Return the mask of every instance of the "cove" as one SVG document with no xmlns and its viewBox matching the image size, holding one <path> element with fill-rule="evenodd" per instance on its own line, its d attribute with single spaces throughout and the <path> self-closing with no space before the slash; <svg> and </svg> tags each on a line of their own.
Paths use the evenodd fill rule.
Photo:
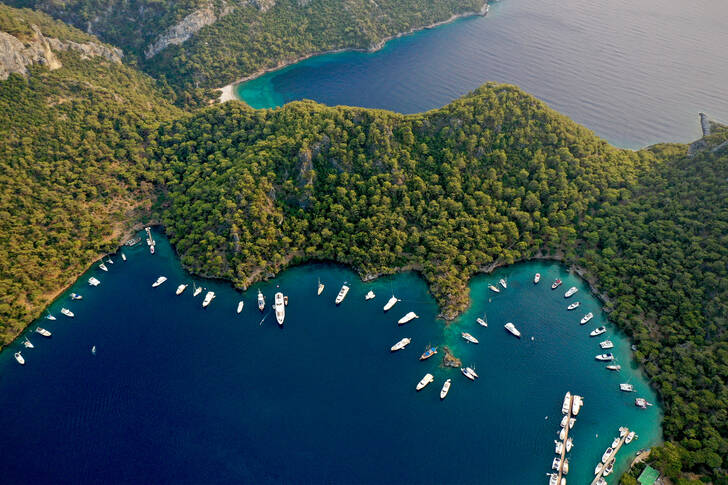
<svg viewBox="0 0 728 485">
<path fill-rule="evenodd" d="M 725 12 L 721 2 L 686 3 L 680 0 L 661 0 L 600 2 L 596 0 L 506 0 L 492 4 L 487 17 L 472 17 L 389 41 L 382 50 L 373 53 L 347 52 L 315 57 L 238 85 L 237 96 L 255 108 L 272 108 L 297 99 L 312 99 L 328 105 L 348 105 L 387 109 L 404 113 L 420 112 L 443 106 L 489 81 L 515 84 L 619 147 L 638 148 L 660 142 L 687 142 L 700 138 L 698 111 L 705 111 L 715 120 L 728 120 L 728 99 L 725 95 L 725 82 L 728 77 L 728 63 L 723 62 L 723 46 L 728 45 L 728 31 L 724 24 Z"/>
<path fill-rule="evenodd" d="M 472 308 L 448 327 L 436 318 L 438 310 L 423 280 L 411 272 L 364 283 L 349 269 L 333 264 L 309 264 L 288 269 L 273 280 L 252 287 L 242 295 L 225 282 L 198 279 L 186 274 L 165 237 L 156 233 L 157 254 L 150 255 L 145 245 L 124 249 L 126 263 L 117 255 L 106 274 L 95 265 L 47 309 L 59 320 L 41 319 L 0 355 L 0 425 L 5 437 L 0 443 L 5 482 L 138 482 L 367 483 L 396 482 L 522 484 L 544 483 L 553 458 L 563 395 L 568 390 L 584 396 L 585 404 L 574 427 L 569 483 L 589 483 L 594 466 L 620 426 L 630 426 L 640 438 L 622 450 L 611 484 L 638 450 L 661 442 L 661 412 L 654 393 L 631 357 L 629 341 L 609 324 L 585 282 L 552 261 L 523 263 L 475 277 L 471 283 Z M 589 338 L 589 330 L 605 323 L 622 371 L 614 374 L 593 359 L 603 338 Z M 456 370 L 440 366 L 443 344 L 478 371 L 480 379 L 471 383 Z M 279 330 L 268 308 L 278 287 L 290 298 L 284 328 Z M 180 296 L 174 295 L 177 283 L 194 282 L 218 293 L 208 308 L 201 308 L 202 295 L 192 297 L 192 285 Z M 564 291 L 572 285 L 578 288 L 579 311 L 567 312 Z M 439 345 L 441 352 L 424 363 L 417 359 L 427 344 Z M 418 393 L 414 387 L 426 372 L 434 374 L 435 382 Z M 519 341 L 502 329 L 507 320 L 515 323 L 524 335 Z M 389 347 L 406 335 L 413 341 L 404 351 L 390 353 Z M 352 289 L 338 308 L 333 300 L 344 281 Z M 421 317 L 399 328 L 395 321 L 412 309 Z M 268 306 L 262 315 L 254 305 L 258 288 L 265 294 Z M 438 391 L 447 377 L 454 381 L 448 397 L 440 402 Z M 505 277 L 509 288 L 496 295 L 486 287 Z M 633 405 L 635 396 L 643 396 L 656 405 L 643 411 Z M 381 308 L 392 293 L 402 300 L 387 314 Z M 31 332 L 38 324 L 54 333 L 49 340 Z M 459 337 L 462 330 L 472 333 L 481 343 L 470 345 Z M 619 382 L 632 382 L 637 393 L 620 393 Z M 588 325 L 579 326 L 579 318 L 589 310 L 596 316 Z M 22 348 L 27 364 L 19 367 L 12 354 Z M 63 305 L 77 314 L 72 320 L 59 315 Z M 170 278 L 157 289 L 150 286 L 160 274 Z M 25 334 L 36 344 L 34 350 L 21 347 Z M 485 313 L 490 327 L 482 328 L 474 320 Z M 559 276 L 565 283 L 554 292 L 549 284 Z M 315 296 L 318 278 L 326 285 L 322 296 Z M 102 281 L 95 289 L 86 284 L 90 275 Z M 69 292 L 82 293 L 84 300 L 71 302 Z M 363 300 L 370 288 L 377 294 L 373 301 Z M 534 272 L 543 274 L 539 286 L 532 283 Z M 241 315 L 235 312 L 239 299 L 246 301 Z"/>
</svg>

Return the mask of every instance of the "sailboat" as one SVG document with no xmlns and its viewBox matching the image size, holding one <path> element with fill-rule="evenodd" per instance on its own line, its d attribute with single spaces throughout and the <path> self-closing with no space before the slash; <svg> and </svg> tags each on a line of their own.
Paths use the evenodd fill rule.
<svg viewBox="0 0 728 485">
<path fill-rule="evenodd" d="M 94 345 L 91 350 L 92 355 L 96 355 L 96 346 Z"/>
<path fill-rule="evenodd" d="M 484 327 L 488 327 L 487 318 L 486 314 L 484 312 L 483 318 L 477 317 L 479 318 L 476 318 L 477 323 Z"/>
<path fill-rule="evenodd" d="M 243 309 L 244 303 L 244 301 L 240 300 L 237 307 L 237 313 L 240 314 Z"/>
<path fill-rule="evenodd" d="M 23 343 L 26 348 L 34 348 L 34 346 L 28 338 L 26 337 L 24 342 Z"/>
<path fill-rule="evenodd" d="M 318 284 L 317 295 L 320 295 L 323 291 L 325 286 L 321 282 L 319 277 Z"/>
<path fill-rule="evenodd" d="M 193 293 L 193 297 L 195 297 L 199 295 L 203 290 L 203 287 L 196 287 L 196 286 L 193 281 L 193 286 L 194 290 Z"/>
</svg>

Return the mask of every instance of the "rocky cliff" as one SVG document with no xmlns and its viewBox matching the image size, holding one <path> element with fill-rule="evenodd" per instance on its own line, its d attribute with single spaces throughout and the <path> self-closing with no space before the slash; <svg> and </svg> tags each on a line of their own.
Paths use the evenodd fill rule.
<svg viewBox="0 0 728 485">
<path fill-rule="evenodd" d="M 169 28 L 144 50 L 144 54 L 147 59 L 151 58 L 168 46 L 181 44 L 187 40 L 205 26 L 213 24 L 219 18 L 228 14 L 233 8 L 226 5 L 220 12 L 216 13 L 212 5 L 208 5 L 193 12 L 186 16 L 183 20 Z"/>
</svg>

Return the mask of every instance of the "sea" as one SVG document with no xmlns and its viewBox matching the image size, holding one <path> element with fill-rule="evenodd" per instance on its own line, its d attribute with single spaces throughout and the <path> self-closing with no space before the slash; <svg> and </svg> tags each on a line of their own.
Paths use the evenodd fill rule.
<svg viewBox="0 0 728 485">
<path fill-rule="evenodd" d="M 547 482 L 561 419 L 561 403 L 567 391 L 583 396 L 584 405 L 572 430 L 569 483 L 589 484 L 593 470 L 622 425 L 634 430 L 639 437 L 620 451 L 610 485 L 639 451 L 661 442 L 662 411 L 657 397 L 635 362 L 629 340 L 612 326 L 586 282 L 555 261 L 514 264 L 470 281 L 471 308 L 450 325 L 437 318 L 438 308 L 421 276 L 411 271 L 365 283 L 347 267 L 317 263 L 294 267 L 241 293 L 225 281 L 196 278 L 185 271 L 164 235 L 155 231 L 156 254 L 151 255 L 145 244 L 120 249 L 104 273 L 96 263 L 46 309 L 57 321 L 42 317 L 0 355 L 0 451 L 3 483 L 399 483 L 532 485 Z M 444 347 L 477 371 L 480 377 L 472 383 L 457 369 L 442 366 Z M 595 358 L 601 340 L 611 339 L 620 372 L 609 371 Z M 277 290 L 289 297 L 284 326 L 279 327 L 270 307 Z M 417 393 L 415 386 L 426 373 L 433 373 L 434 382 Z M 403 351 L 391 352 L 389 348 L 405 336 L 413 340 Z M 512 321 L 523 335 L 519 340 L 505 331 L 504 324 Z M 344 283 L 352 289 L 338 307 L 334 299 Z M 420 317 L 400 327 L 396 321 L 411 310 Z M 424 362 L 418 358 L 430 344 L 439 352 Z M 502 277 L 507 285 L 498 294 L 487 288 Z M 642 411 L 634 405 L 636 396 L 655 404 Z M 438 395 L 446 378 L 453 384 L 445 400 Z M 207 290 L 217 295 L 206 309 L 200 304 Z M 264 311 L 258 311 L 256 300 L 259 289 L 267 299 Z M 383 305 L 393 294 L 401 301 L 384 313 Z M 602 337 L 589 337 L 589 331 L 603 325 L 608 329 Z M 12 353 L 21 350 L 27 364 L 19 366 Z M 631 383 L 637 392 L 620 392 L 619 383 Z M 480 343 L 465 342 L 460 333 L 469 331 Z M 583 327 L 578 321 L 589 311 L 595 317 Z M 53 332 L 49 339 L 34 332 L 39 326 Z M 151 284 L 162 274 L 169 280 L 154 289 Z M 567 300 L 563 293 L 573 285 L 579 292 Z M 62 306 L 74 311 L 74 319 L 60 315 Z M 174 291 L 181 282 L 190 285 L 179 297 Z M 102 281 L 98 288 L 87 285 L 91 275 Z M 21 346 L 26 336 L 36 346 L 31 350 Z M 582 304 L 572 312 L 565 308 L 574 300 Z M 550 284 L 559 277 L 564 283 L 554 291 Z M 83 300 L 71 301 L 70 292 L 82 294 Z M 377 297 L 366 302 L 364 295 L 371 290 Z M 487 328 L 476 323 L 478 316 L 487 320 Z M 532 282 L 536 272 L 542 274 L 540 284 Z M 236 312 L 239 300 L 245 302 L 241 314 Z M 193 286 L 205 289 L 194 298 Z M 318 281 L 326 286 L 318 297 Z"/>
<path fill-rule="evenodd" d="M 689 142 L 701 136 L 697 112 L 706 112 L 711 118 L 728 123 L 728 64 L 725 60 L 725 47 L 728 43 L 728 4 L 723 0 L 611 0 L 505 0 L 491 3 L 487 17 L 472 17 L 389 41 L 383 49 L 373 53 L 347 52 L 314 57 L 239 85 L 236 94 L 254 108 L 272 108 L 293 100 L 311 99 L 330 105 L 350 105 L 386 109 L 404 113 L 422 112 L 442 106 L 489 81 L 515 84 L 617 146 L 635 149 L 661 142 Z"/>
</svg>

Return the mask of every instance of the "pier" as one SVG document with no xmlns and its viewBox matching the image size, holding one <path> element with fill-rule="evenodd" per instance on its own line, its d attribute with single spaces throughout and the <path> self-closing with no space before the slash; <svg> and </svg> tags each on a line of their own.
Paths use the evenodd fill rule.
<svg viewBox="0 0 728 485">
<path fill-rule="evenodd" d="M 565 415 L 567 416 L 566 426 L 564 428 L 564 437 L 562 441 L 562 448 L 560 456 L 560 461 L 559 466 L 557 472 L 557 484 L 560 485 L 562 480 L 562 476 L 565 475 L 563 468 L 564 468 L 564 463 L 567 451 L 567 443 L 569 436 L 570 426 L 570 422 L 573 416 L 572 414 L 573 404 L 576 397 L 582 398 L 575 395 L 570 395 L 568 407 L 568 411 Z"/>
<path fill-rule="evenodd" d="M 630 430 L 624 427 L 624 432 L 620 439 L 618 444 L 607 461 L 591 483 L 591 485 L 596 485 L 603 476 L 603 474 L 609 463 L 613 463 L 615 460 L 618 452 L 624 443 L 626 438 L 630 431 Z"/>
</svg>

